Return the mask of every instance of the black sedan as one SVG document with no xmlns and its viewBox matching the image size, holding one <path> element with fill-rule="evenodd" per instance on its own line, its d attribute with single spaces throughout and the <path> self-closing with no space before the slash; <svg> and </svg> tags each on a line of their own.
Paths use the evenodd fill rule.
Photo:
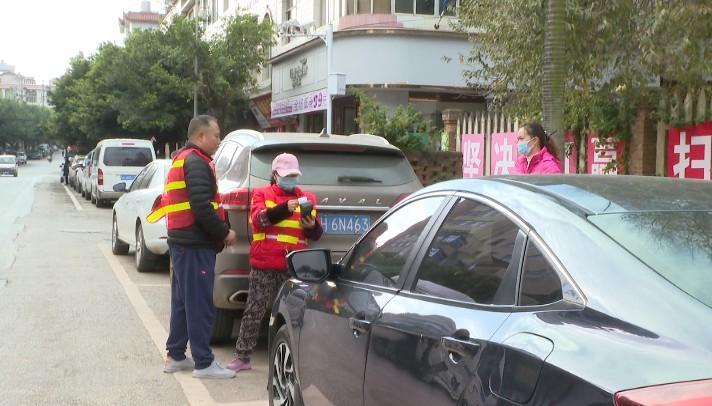
<svg viewBox="0 0 712 406">
<path fill-rule="evenodd" d="M 389 211 L 357 242 L 339 264 L 331 264 L 327 250 L 305 250 L 288 255 L 292 279 L 284 284 L 275 302 L 270 320 L 270 402 L 274 405 L 618 405 L 712 405 L 712 183 L 641 177 L 535 176 L 449 181 L 419 191 Z"/>
</svg>

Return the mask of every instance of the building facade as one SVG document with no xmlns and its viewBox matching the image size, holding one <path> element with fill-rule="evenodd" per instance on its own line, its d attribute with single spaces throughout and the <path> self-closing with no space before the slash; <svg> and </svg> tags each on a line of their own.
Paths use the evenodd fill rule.
<svg viewBox="0 0 712 406">
<path fill-rule="evenodd" d="M 159 13 L 151 11 L 150 1 L 141 1 L 141 12 L 136 12 L 132 11 L 123 13 L 123 15 L 119 20 L 120 33 L 124 34 L 124 38 L 128 37 L 132 31 L 143 29 L 154 29 L 159 28 L 162 17 L 163 16 Z"/>
<path fill-rule="evenodd" d="M 359 87 L 389 109 L 411 104 L 424 115 L 432 127 L 441 127 L 442 110 L 453 108 L 471 111 L 486 108 L 485 90 L 468 87 L 463 74 L 468 67 L 461 62 L 473 47 L 467 36 L 454 30 L 452 25 L 458 0 L 205 0 L 201 3 L 208 18 L 208 31 L 227 13 L 252 13 L 272 20 L 279 29 L 277 43 L 271 50 L 271 58 L 252 97 L 251 109 L 263 130 L 320 132 L 326 125 L 326 102 L 329 76 L 340 76 L 346 87 L 346 94 L 335 95 L 332 100 L 333 132 L 343 134 L 360 132 L 356 122 L 358 102 L 347 90 Z M 332 24 L 333 32 L 331 71 L 329 73 L 325 41 L 318 37 L 326 32 L 328 24 Z M 178 0 L 175 4 L 194 2 L 196 0 Z"/>
<path fill-rule="evenodd" d="M 14 66 L 8 65 L 4 61 L 0 61 L 0 98 L 6 99 L 10 99 L 34 105 L 49 107 L 49 100 L 48 95 L 52 87 L 52 81 L 48 84 L 41 83 L 37 83 L 35 79 L 31 77 L 27 77 L 15 72 Z"/>
</svg>

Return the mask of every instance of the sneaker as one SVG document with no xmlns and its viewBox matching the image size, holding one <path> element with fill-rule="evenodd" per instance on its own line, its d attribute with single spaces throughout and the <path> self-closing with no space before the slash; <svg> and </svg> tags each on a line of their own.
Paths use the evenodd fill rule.
<svg viewBox="0 0 712 406">
<path fill-rule="evenodd" d="M 167 356 L 166 361 L 164 367 L 164 373 L 172 373 L 180 371 L 189 370 L 193 370 L 195 365 L 193 360 L 190 358 L 186 358 L 180 361 L 176 361 L 169 356 Z"/>
<path fill-rule="evenodd" d="M 216 361 L 212 361 L 214 362 L 208 367 L 203 369 L 194 369 L 192 375 L 192 376 L 196 378 L 207 379 L 228 379 L 233 378 L 237 375 L 234 371 L 221 367 Z"/>
<path fill-rule="evenodd" d="M 238 372 L 244 370 L 249 370 L 251 369 L 251 365 L 249 360 L 244 361 L 238 357 L 236 357 L 226 365 L 226 369 L 227 368 L 236 372 Z"/>
</svg>

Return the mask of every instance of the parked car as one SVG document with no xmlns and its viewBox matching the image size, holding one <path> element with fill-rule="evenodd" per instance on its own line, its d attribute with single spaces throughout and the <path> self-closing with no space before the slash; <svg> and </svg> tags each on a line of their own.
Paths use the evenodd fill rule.
<svg viewBox="0 0 712 406">
<path fill-rule="evenodd" d="M 214 301 L 216 308 L 213 336 L 214 341 L 229 340 L 235 318 L 240 317 L 247 299 L 249 267 L 248 253 L 251 239 L 251 228 L 248 222 L 250 194 L 253 189 L 268 185 L 271 177 L 271 163 L 278 153 L 287 152 L 298 156 L 301 171 L 300 184 L 304 189 L 315 194 L 318 202 L 317 210 L 324 229 L 324 236 L 312 246 L 331 248 L 335 260 L 339 258 L 357 238 L 391 206 L 400 199 L 422 187 L 403 152 L 387 142 L 384 138 L 366 134 L 348 136 L 295 133 L 261 133 L 249 130 L 239 130 L 231 133 L 224 139 L 214 159 L 221 198 L 232 228 L 237 234 L 238 243 L 227 247 L 217 256 Z"/>
<path fill-rule="evenodd" d="M 14 177 L 18 177 L 18 166 L 15 155 L 0 155 L 0 175 L 4 174 L 9 175 L 13 175 Z"/>
<path fill-rule="evenodd" d="M 284 283 L 270 317 L 269 404 L 408 405 L 712 405 L 712 257 L 712 189 L 708 182 L 648 177 L 616 176 L 534 176 L 451 181 L 431 186 L 407 198 L 381 218 L 336 265 L 327 250 L 296 251 L 288 256 L 289 270 L 297 278 Z"/>
<path fill-rule="evenodd" d="M 71 162 L 68 178 L 69 185 L 76 190 L 77 174 L 81 170 L 85 156 L 83 155 L 76 155 L 70 158 L 70 164 Z"/>
<path fill-rule="evenodd" d="M 80 188 L 79 192 L 86 200 L 90 200 L 90 184 L 91 174 L 93 169 L 94 157 L 96 150 L 92 150 L 86 155 L 80 177 Z"/>
<path fill-rule="evenodd" d="M 106 139 L 98 143 L 95 149 L 89 177 L 89 191 L 90 199 L 97 207 L 101 207 L 108 201 L 116 201 L 122 194 L 114 190 L 114 185 L 124 182 L 128 190 L 132 181 L 145 166 L 156 158 L 154 149 L 151 141 L 135 139 Z"/>
<path fill-rule="evenodd" d="M 21 151 L 16 154 L 16 158 L 18 165 L 23 165 L 27 164 L 27 156 L 25 152 Z"/>
<path fill-rule="evenodd" d="M 33 160 L 39 160 L 43 158 L 43 157 L 40 151 L 35 150 L 28 153 L 28 159 Z"/>
<path fill-rule="evenodd" d="M 155 261 L 161 256 L 165 256 L 168 252 L 166 222 L 164 218 L 153 224 L 147 222 L 146 218 L 162 195 L 168 170 L 171 165 L 172 160 L 160 159 L 152 162 L 145 166 L 127 190 L 126 183 L 121 182 L 114 188 L 124 193 L 113 206 L 112 235 L 112 252 L 117 255 L 127 255 L 130 246 L 135 247 L 135 263 L 139 272 L 145 272 L 154 269 Z"/>
</svg>

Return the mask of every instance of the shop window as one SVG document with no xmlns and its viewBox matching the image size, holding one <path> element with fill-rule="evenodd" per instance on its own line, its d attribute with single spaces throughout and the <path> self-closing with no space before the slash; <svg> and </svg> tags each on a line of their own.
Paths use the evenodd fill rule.
<svg viewBox="0 0 712 406">
<path fill-rule="evenodd" d="M 391 0 L 347 0 L 346 5 L 346 15 L 363 14 L 391 14 Z M 413 0 L 407 0 L 411 2 Z"/>
<path fill-rule="evenodd" d="M 416 0 L 416 14 L 431 15 L 435 15 L 435 0 Z"/>
<path fill-rule="evenodd" d="M 398 13 L 402 13 L 413 14 L 414 10 L 414 0 L 396 0 L 395 3 L 395 12 Z"/>
<path fill-rule="evenodd" d="M 283 21 L 289 21 L 295 19 L 295 0 L 283 0 Z"/>
<path fill-rule="evenodd" d="M 440 0 L 439 9 L 440 14 L 448 16 L 455 16 L 455 12 L 457 5 L 457 0 Z"/>
<path fill-rule="evenodd" d="M 227 11 L 229 8 L 229 0 L 223 0 L 223 11 Z"/>
</svg>

